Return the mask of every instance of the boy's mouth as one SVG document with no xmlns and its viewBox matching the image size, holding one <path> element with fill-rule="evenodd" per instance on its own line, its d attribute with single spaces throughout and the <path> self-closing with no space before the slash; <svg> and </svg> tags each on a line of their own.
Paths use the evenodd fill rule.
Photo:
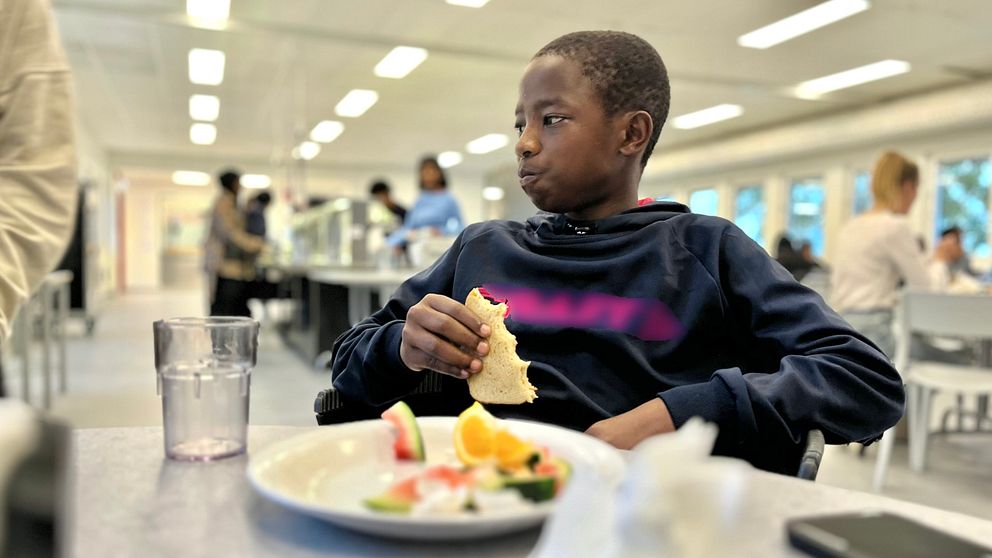
<svg viewBox="0 0 992 558">
<path fill-rule="evenodd" d="M 518 171 L 519 178 L 521 187 L 525 187 L 533 183 L 540 177 L 540 173 L 531 169 L 523 168 Z"/>
</svg>

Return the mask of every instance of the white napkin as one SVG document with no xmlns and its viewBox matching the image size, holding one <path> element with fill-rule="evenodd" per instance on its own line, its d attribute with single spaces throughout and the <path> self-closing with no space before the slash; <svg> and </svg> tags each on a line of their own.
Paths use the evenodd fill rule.
<svg viewBox="0 0 992 558">
<path fill-rule="evenodd" d="M 32 408 L 20 400 L 0 398 L 0 549 L 4 548 L 4 528 L 6 524 L 6 505 L 4 500 L 9 476 L 24 457 L 34 450 L 39 440 L 40 428 Z"/>
<path fill-rule="evenodd" d="M 586 557 L 605 558 L 641 558 L 665 556 L 691 557 L 734 554 L 725 530 L 739 510 L 747 464 L 737 460 L 710 457 L 718 427 L 694 417 L 674 433 L 656 436 L 644 441 L 630 452 L 625 476 L 618 486 L 606 483 L 591 473 L 576 472 L 545 528 L 530 558 Z"/>
</svg>

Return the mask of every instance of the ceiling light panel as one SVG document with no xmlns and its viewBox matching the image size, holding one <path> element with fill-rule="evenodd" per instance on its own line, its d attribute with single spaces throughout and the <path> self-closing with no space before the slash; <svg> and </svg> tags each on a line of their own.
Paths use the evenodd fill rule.
<svg viewBox="0 0 992 558">
<path fill-rule="evenodd" d="M 230 0 L 187 0 L 186 5 L 186 12 L 191 23 L 195 26 L 210 29 L 221 30 L 226 28 L 230 10 Z"/>
<path fill-rule="evenodd" d="M 213 124 L 201 123 L 195 123 L 191 125 L 189 135 L 191 142 L 198 145 L 210 145 L 215 142 L 217 133 L 216 128 Z"/>
<path fill-rule="evenodd" d="M 675 128 L 682 129 L 692 129 L 735 118 L 743 114 L 743 109 L 740 105 L 730 104 L 721 104 L 673 118 L 671 123 Z"/>
<path fill-rule="evenodd" d="M 374 74 L 379 77 L 396 79 L 400 79 L 406 76 L 424 61 L 428 56 L 428 52 L 426 49 L 406 46 L 397 46 L 384 57 L 374 68 Z"/>
<path fill-rule="evenodd" d="M 354 89 L 349 92 L 335 107 L 335 112 L 338 116 L 347 117 L 358 117 L 362 115 L 376 103 L 379 97 L 377 92 L 372 90 Z"/>
<path fill-rule="evenodd" d="M 325 143 L 329 143 L 335 140 L 345 129 L 343 123 L 337 121 L 325 120 L 318 123 L 312 130 L 310 134 L 310 139 L 315 142 Z"/>
<path fill-rule="evenodd" d="M 190 96 L 189 101 L 189 113 L 192 120 L 211 122 L 216 120 L 219 117 L 220 103 L 219 97 L 212 95 L 195 94 Z"/>
<path fill-rule="evenodd" d="M 226 57 L 223 51 L 207 49 L 195 48 L 189 51 L 188 59 L 189 69 L 189 78 L 192 83 L 200 85 L 219 85 L 223 81 Z"/>
<path fill-rule="evenodd" d="M 795 89 L 796 96 L 807 99 L 815 99 L 827 93 L 887 78 L 906 73 L 911 70 L 911 66 L 908 62 L 897 60 L 885 60 L 807 81 L 800 83 Z"/>
<path fill-rule="evenodd" d="M 490 187 L 485 187 L 482 192 L 482 195 L 485 200 L 492 201 L 498 201 L 504 198 L 505 192 L 503 188 L 499 187 L 492 186 Z"/>
<path fill-rule="evenodd" d="M 263 189 L 271 186 L 271 180 L 268 175 L 256 174 L 245 174 L 240 177 L 241 186 L 251 189 Z"/>
<path fill-rule="evenodd" d="M 446 151 L 439 154 L 437 158 L 438 163 L 441 168 L 450 168 L 459 164 L 463 161 L 463 157 L 461 153 L 456 151 Z"/>
<path fill-rule="evenodd" d="M 319 154 L 321 150 L 320 144 L 310 141 L 304 141 L 299 146 L 294 149 L 292 154 L 294 158 L 306 160 L 311 160 Z"/>
<path fill-rule="evenodd" d="M 466 145 L 466 151 L 472 154 L 483 154 L 491 152 L 501 148 L 507 145 L 509 141 L 508 136 L 504 134 L 492 133 L 481 137 L 471 141 Z"/>
<path fill-rule="evenodd" d="M 210 174 L 199 171 L 179 170 L 172 173 L 172 182 L 178 185 L 189 186 L 205 186 L 209 184 L 211 180 Z"/>
<path fill-rule="evenodd" d="M 868 0 L 830 0 L 738 37 L 738 44 L 743 47 L 759 49 L 766 49 L 864 11 L 870 7 Z"/>
</svg>

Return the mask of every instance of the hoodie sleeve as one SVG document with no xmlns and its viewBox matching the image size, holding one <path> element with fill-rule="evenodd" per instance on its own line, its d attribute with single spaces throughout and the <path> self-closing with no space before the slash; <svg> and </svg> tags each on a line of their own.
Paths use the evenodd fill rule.
<svg viewBox="0 0 992 558">
<path fill-rule="evenodd" d="M 399 355 L 402 332 L 408 310 L 430 292 L 452 297 L 454 274 L 463 239 L 459 237 L 450 249 L 431 266 L 403 283 L 382 309 L 362 321 L 340 336 L 333 345 L 332 376 L 333 387 L 348 399 L 371 405 L 382 405 L 402 397 L 414 390 L 424 377 L 422 372 L 414 371 L 406 367 Z"/>
<path fill-rule="evenodd" d="M 776 454 L 800 449 L 810 428 L 822 430 L 828 443 L 872 442 L 901 418 L 905 394 L 900 377 L 883 353 L 832 311 L 817 294 L 798 283 L 740 230 L 731 226 L 722 234 L 715 276 L 725 297 L 727 325 L 747 366 L 714 371 L 708 382 L 674 388 L 659 394 L 667 406 L 677 427 L 694 415 L 718 423 L 720 430 L 715 453 L 744 457 L 756 464 L 776 460 Z"/>
</svg>

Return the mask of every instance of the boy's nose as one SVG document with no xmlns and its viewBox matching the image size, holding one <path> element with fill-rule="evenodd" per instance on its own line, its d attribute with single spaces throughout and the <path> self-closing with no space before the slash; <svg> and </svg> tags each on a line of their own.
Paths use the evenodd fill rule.
<svg viewBox="0 0 992 558">
<path fill-rule="evenodd" d="M 531 157 L 540 151 L 540 145 L 533 133 L 529 132 L 526 127 L 516 143 L 515 149 L 516 155 L 518 159 L 525 159 Z"/>
</svg>

